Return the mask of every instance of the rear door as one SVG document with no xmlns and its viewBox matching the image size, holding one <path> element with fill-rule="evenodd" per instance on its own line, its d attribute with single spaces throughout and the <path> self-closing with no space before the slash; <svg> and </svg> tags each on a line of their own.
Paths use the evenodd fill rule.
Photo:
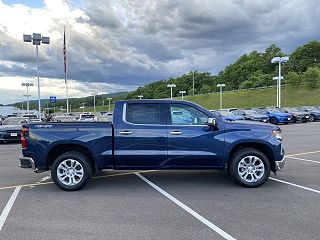
<svg viewBox="0 0 320 240">
<path fill-rule="evenodd" d="M 222 125 L 215 129 L 213 129 L 207 125 L 208 118 L 209 116 L 196 107 L 182 103 L 176 103 L 174 104 L 168 104 L 168 110 L 169 114 L 168 119 L 168 159 L 163 167 L 170 168 L 189 168 L 194 169 L 198 168 L 223 167 L 224 140 L 224 133 Z"/>
<path fill-rule="evenodd" d="M 123 110 L 122 120 L 118 122 L 115 132 L 115 168 L 122 169 L 147 169 L 158 168 L 160 164 L 167 159 L 167 135 L 166 120 L 163 108 L 163 104 L 159 103 L 136 103 L 125 103 Z"/>
</svg>

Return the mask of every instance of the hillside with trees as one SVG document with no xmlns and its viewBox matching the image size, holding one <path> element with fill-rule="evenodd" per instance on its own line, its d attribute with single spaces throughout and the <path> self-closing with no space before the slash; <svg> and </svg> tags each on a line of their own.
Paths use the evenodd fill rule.
<svg viewBox="0 0 320 240">
<path fill-rule="evenodd" d="M 230 90 L 247 89 L 275 85 L 275 81 L 271 78 L 278 75 L 278 64 L 272 64 L 271 59 L 276 56 L 290 56 L 290 60 L 282 66 L 282 74 L 284 77 L 283 83 L 292 86 L 304 85 L 310 88 L 318 88 L 320 80 L 320 41 L 312 41 L 300 47 L 290 54 L 284 53 L 279 47 L 274 44 L 269 47 L 263 52 L 254 51 L 248 54 L 243 55 L 233 63 L 229 65 L 217 75 L 212 75 L 208 72 L 202 72 L 196 71 L 187 73 L 181 76 L 164 80 L 157 81 L 141 87 L 127 95 L 127 99 L 137 98 L 138 95 L 142 95 L 146 98 L 150 99 L 159 98 L 168 98 L 170 91 L 166 84 L 176 84 L 177 87 L 173 89 L 174 96 L 179 96 L 179 91 L 186 90 L 188 95 L 192 95 L 192 82 L 194 76 L 195 88 L 195 94 L 204 94 L 218 91 L 216 84 L 221 83 L 226 84 L 225 90 Z"/>
</svg>

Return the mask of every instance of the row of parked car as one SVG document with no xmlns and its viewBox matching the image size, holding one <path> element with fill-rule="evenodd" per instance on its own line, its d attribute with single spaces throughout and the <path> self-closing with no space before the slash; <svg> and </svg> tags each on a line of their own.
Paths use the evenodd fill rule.
<svg viewBox="0 0 320 240">
<path fill-rule="evenodd" d="M 309 121 L 313 122 L 320 119 L 320 107 L 310 106 L 305 106 L 303 107 L 297 107 L 275 108 L 261 108 L 239 109 L 235 108 L 215 110 L 210 110 L 219 116 L 225 119 L 230 121 L 243 120 L 249 120 L 254 121 L 265 122 L 265 123 L 269 122 L 276 125 L 280 123 L 286 124 L 300 122 L 304 123 Z"/>
<path fill-rule="evenodd" d="M 88 112 L 87 113 L 83 113 L 79 115 L 74 114 L 66 115 L 48 116 L 40 120 L 37 115 L 25 115 L 21 117 L 16 116 L 2 117 L 0 120 L 0 143 L 19 141 L 21 136 L 21 128 L 23 124 L 31 122 L 112 122 L 112 113 L 106 112 L 102 112 L 96 115 Z"/>
</svg>

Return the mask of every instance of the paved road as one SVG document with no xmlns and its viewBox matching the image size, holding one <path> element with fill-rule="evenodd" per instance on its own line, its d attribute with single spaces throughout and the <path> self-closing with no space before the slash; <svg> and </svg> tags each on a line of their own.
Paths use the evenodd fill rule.
<svg viewBox="0 0 320 240">
<path fill-rule="evenodd" d="M 49 173 L 36 174 L 31 171 L 18 168 L 19 144 L 0 145 L 0 212 L 5 208 L 17 185 L 36 183 L 35 186 L 22 187 L 0 232 L 0 239 L 132 239 L 225 239 L 212 228 L 217 227 L 228 235 L 236 239 L 319 239 L 320 231 L 320 190 L 320 174 L 320 151 L 319 142 L 320 122 L 285 126 L 280 126 L 283 131 L 285 148 L 288 156 L 285 168 L 273 178 L 289 182 L 285 184 L 271 179 L 262 187 L 255 189 L 246 189 L 234 184 L 222 171 L 157 171 L 140 173 L 148 180 L 175 199 L 170 200 L 132 172 L 103 171 L 99 178 L 93 179 L 83 190 L 76 192 L 65 192 L 60 190 L 47 179 Z M 207 220 L 206 224 L 200 221 L 196 214 Z M 188 212 L 188 207 L 193 210 L 193 215 Z M 39 182 L 49 183 L 44 185 L 38 185 Z M 298 184 L 293 186 L 288 183 Z"/>
</svg>

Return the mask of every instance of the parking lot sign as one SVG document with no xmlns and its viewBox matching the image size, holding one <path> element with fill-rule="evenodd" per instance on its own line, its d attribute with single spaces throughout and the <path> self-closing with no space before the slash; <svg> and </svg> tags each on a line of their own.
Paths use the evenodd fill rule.
<svg viewBox="0 0 320 240">
<path fill-rule="evenodd" d="M 51 103 L 55 103 L 56 101 L 56 97 L 54 96 L 50 96 L 50 101 Z"/>
</svg>

